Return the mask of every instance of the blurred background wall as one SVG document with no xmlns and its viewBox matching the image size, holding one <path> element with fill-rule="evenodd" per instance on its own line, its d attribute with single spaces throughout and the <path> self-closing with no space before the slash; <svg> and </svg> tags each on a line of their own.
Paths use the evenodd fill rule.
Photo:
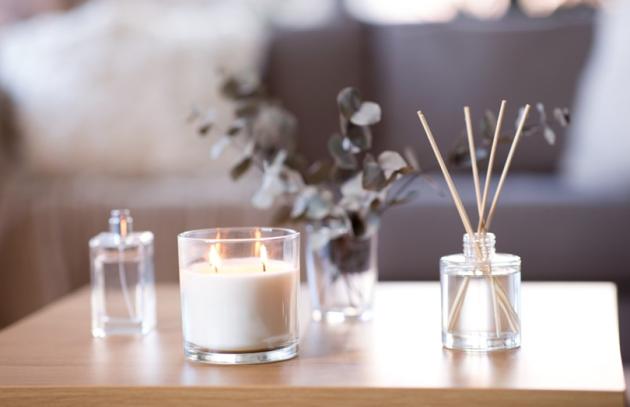
<svg viewBox="0 0 630 407">
<path fill-rule="evenodd" d="M 230 156 L 211 162 L 208 141 L 198 139 L 185 119 L 194 106 L 213 106 L 221 123 L 227 122 L 229 106 L 219 93 L 220 71 L 256 72 L 264 77 L 271 92 L 299 118 L 299 146 L 311 160 L 327 156 L 326 140 L 337 128 L 336 94 L 343 86 L 357 86 L 368 99 L 379 101 L 385 113 L 374 138 L 378 149 L 413 147 L 425 169 L 436 168 L 414 113 L 422 108 L 444 148 L 452 146 L 463 130 L 462 105 L 470 105 L 477 123 L 487 109 L 496 111 L 501 98 L 509 99 L 506 127 L 511 130 L 519 105 L 541 102 L 550 107 L 570 107 L 575 117 L 569 133 L 558 129 L 558 142 L 551 147 L 540 137 L 525 138 L 520 146 L 495 225 L 500 250 L 522 255 L 525 280 L 611 280 L 619 284 L 623 342 L 630 346 L 630 275 L 630 252 L 624 247 L 630 224 L 630 138 L 625 122 L 629 108 L 628 1 L 609 2 L 606 7 L 579 1 L 548 0 L 422 1 L 330 0 L 314 2 L 303 0 L 230 1 L 98 0 L 7 0 L 0 3 L 0 328 L 89 281 L 87 239 L 105 229 L 109 208 L 130 207 L 138 228 L 156 232 L 156 273 L 161 281 L 177 280 L 175 235 L 181 231 L 200 227 L 270 223 L 270 213 L 253 210 L 249 201 L 258 181 L 256 175 L 234 184 L 227 175 Z M 379 263 L 381 280 L 438 279 L 437 258 L 460 249 L 461 230 L 449 198 L 420 182 L 417 200 L 386 215 L 380 235 Z M 456 177 L 468 205 L 475 200 L 468 176 Z"/>
</svg>

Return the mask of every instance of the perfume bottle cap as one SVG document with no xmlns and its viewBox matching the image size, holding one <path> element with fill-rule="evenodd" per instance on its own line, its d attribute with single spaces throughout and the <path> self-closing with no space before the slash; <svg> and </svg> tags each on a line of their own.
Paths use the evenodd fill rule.
<svg viewBox="0 0 630 407">
<path fill-rule="evenodd" d="M 133 220 L 128 209 L 115 209 L 110 212 L 109 224 L 110 228 L 110 232 L 124 237 L 133 231 Z"/>
</svg>

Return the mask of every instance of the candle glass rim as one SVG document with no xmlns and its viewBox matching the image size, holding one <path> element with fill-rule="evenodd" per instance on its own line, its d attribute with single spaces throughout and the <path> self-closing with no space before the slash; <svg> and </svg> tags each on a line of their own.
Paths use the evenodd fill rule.
<svg viewBox="0 0 630 407">
<path fill-rule="evenodd" d="M 219 227 L 215 228 L 211 228 L 197 229 L 185 231 L 178 234 L 178 239 L 190 241 L 196 241 L 208 243 L 236 243 L 259 242 L 267 242 L 279 240 L 286 240 L 299 237 L 300 233 L 294 229 L 277 227 Z M 247 237 L 205 237 L 193 236 L 193 234 L 201 234 L 216 235 L 218 233 L 254 231 L 259 229 L 261 233 L 268 232 L 281 232 L 281 234 L 273 236 Z"/>
</svg>

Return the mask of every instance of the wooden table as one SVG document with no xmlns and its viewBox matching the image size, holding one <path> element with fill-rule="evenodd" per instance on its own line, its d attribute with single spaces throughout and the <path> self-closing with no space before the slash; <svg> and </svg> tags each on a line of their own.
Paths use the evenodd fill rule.
<svg viewBox="0 0 630 407">
<path fill-rule="evenodd" d="M 520 350 L 482 354 L 449 351 L 442 348 L 440 337 L 439 287 L 437 283 L 380 283 L 378 289 L 374 322 L 334 325 L 310 322 L 306 296 L 302 295 L 303 313 L 300 355 L 297 359 L 268 365 L 218 366 L 195 364 L 183 358 L 177 285 L 160 286 L 158 290 L 159 329 L 146 337 L 119 337 L 94 340 L 90 335 L 90 308 L 87 288 L 72 294 L 0 332 L 0 405 L 18 406 L 39 403 L 46 406 L 209 405 L 241 406 L 247 401 L 255 401 L 258 406 L 391 405 L 460 406 L 622 406 L 625 388 L 619 345 L 615 285 L 608 283 L 524 283 L 523 288 L 523 346 Z"/>
</svg>

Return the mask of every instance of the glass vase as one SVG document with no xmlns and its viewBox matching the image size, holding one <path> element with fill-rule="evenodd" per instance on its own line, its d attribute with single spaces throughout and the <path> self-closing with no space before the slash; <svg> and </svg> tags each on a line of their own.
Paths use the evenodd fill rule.
<svg viewBox="0 0 630 407">
<path fill-rule="evenodd" d="M 307 227 L 306 262 L 308 282 L 311 300 L 313 319 L 317 321 L 340 322 L 351 320 L 371 320 L 375 285 L 377 281 L 378 272 L 377 265 L 377 234 L 373 233 L 370 237 L 362 238 L 346 235 L 333 239 L 322 245 L 318 244 L 314 236 L 315 231 L 313 227 Z"/>
<path fill-rule="evenodd" d="M 463 253 L 441 257 L 440 266 L 442 305 L 442 336 L 444 348 L 474 351 L 488 351 L 508 349 L 519 347 L 521 342 L 520 305 L 521 259 L 516 255 L 495 253 L 495 234 L 476 234 L 473 238 L 466 234 L 463 239 L 464 247 Z"/>
</svg>

